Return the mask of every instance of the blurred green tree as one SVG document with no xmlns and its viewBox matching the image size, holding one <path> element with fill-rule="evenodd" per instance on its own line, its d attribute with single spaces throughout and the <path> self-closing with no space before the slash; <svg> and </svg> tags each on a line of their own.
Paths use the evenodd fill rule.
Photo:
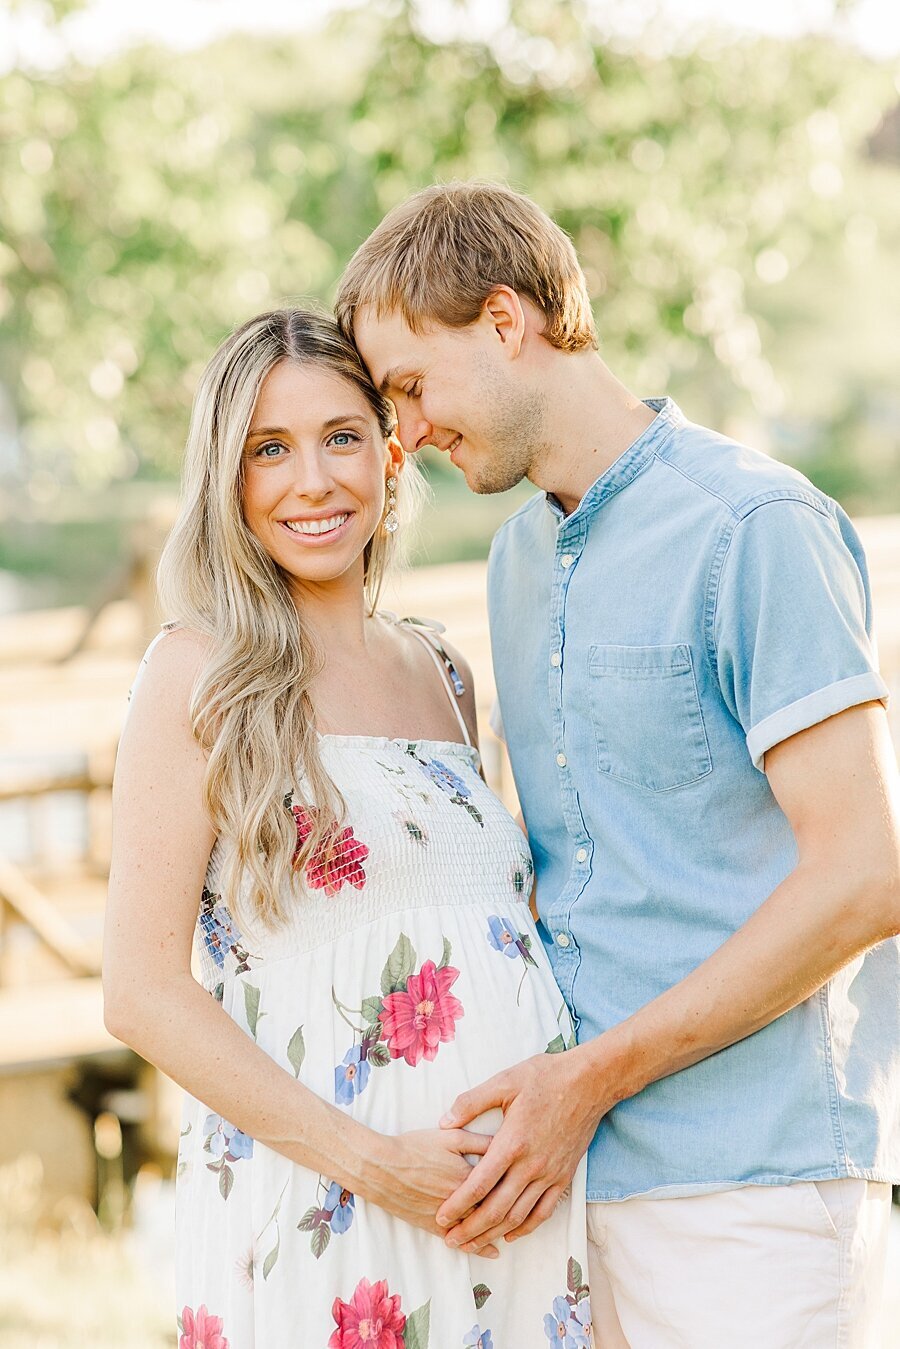
<svg viewBox="0 0 900 1349">
<path fill-rule="evenodd" d="M 770 339 L 748 304 L 748 288 L 780 285 L 812 256 L 826 254 L 855 211 L 842 184 L 859 169 L 861 149 L 896 95 L 891 70 L 828 38 L 731 40 L 710 38 L 691 50 L 658 53 L 651 43 L 615 43 L 594 27 L 590 7 L 575 0 L 512 0 L 508 22 L 491 42 L 426 37 L 412 0 L 336 14 L 323 31 L 274 40 L 235 35 L 197 53 L 139 46 L 89 69 L 74 62 L 38 77 L 17 69 L 0 78 L 0 371 L 19 429 L 14 476 L 92 485 L 133 476 L 169 475 L 177 461 L 198 370 L 221 335 L 253 312 L 288 298 L 328 302 L 343 263 L 385 210 L 414 189 L 437 178 L 500 177 L 528 191 L 569 230 L 583 259 L 607 359 L 643 394 L 690 383 L 702 392 L 690 410 L 714 418 L 743 405 L 771 418 L 782 411 L 783 391 L 769 361 Z"/>
</svg>

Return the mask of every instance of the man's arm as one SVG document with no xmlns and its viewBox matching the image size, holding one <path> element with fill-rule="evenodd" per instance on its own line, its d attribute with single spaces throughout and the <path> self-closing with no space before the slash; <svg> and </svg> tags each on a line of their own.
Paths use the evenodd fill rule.
<svg viewBox="0 0 900 1349">
<path fill-rule="evenodd" d="M 534 1057 L 460 1096 L 441 1124 L 459 1128 L 491 1106 L 502 1106 L 505 1119 L 486 1155 L 438 1213 L 438 1224 L 448 1227 L 447 1243 L 470 1250 L 508 1233 L 508 1241 L 532 1231 L 552 1213 L 602 1117 L 615 1105 L 654 1081 L 685 1068 L 754 1033 L 807 998 L 859 953 L 900 931 L 900 806 L 896 763 L 883 705 L 869 703 L 846 710 L 793 736 L 766 752 L 764 767 L 770 786 L 794 833 L 799 854 L 796 867 L 742 927 L 692 973 L 612 1030 L 562 1055 Z"/>
</svg>

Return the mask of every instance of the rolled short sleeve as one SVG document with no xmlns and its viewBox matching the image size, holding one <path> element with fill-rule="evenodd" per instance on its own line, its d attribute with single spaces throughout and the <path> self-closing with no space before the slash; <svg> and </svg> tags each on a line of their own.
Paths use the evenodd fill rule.
<svg viewBox="0 0 900 1349">
<path fill-rule="evenodd" d="M 754 507 L 734 528 L 721 565 L 713 603 L 713 655 L 723 698 L 743 729 L 752 762 L 761 772 L 765 752 L 785 739 L 848 708 L 872 700 L 888 701 L 888 688 L 878 672 L 871 626 L 871 607 L 864 553 L 854 529 L 843 512 L 834 517 L 819 507 L 796 499 L 776 499 Z"/>
</svg>

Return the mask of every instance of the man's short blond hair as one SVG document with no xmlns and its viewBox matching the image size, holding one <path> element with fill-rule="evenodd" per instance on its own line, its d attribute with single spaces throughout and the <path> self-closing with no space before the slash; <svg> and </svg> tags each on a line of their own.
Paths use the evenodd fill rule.
<svg viewBox="0 0 900 1349">
<path fill-rule="evenodd" d="M 419 333 L 431 322 L 459 328 L 475 321 L 493 288 L 504 284 L 533 302 L 546 318 L 542 336 L 556 348 L 573 352 L 598 345 L 584 274 L 570 238 L 531 199 L 503 185 L 484 182 L 455 182 L 426 188 L 392 209 L 354 254 L 340 281 L 335 306 L 336 319 L 344 335 L 352 340 L 355 315 L 362 308 L 371 306 L 378 318 L 397 311 L 413 331 Z"/>
</svg>

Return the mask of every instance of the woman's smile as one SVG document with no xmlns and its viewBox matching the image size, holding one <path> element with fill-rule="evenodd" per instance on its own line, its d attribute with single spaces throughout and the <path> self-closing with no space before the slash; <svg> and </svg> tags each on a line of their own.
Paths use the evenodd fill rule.
<svg viewBox="0 0 900 1349">
<path fill-rule="evenodd" d="M 343 537 L 356 512 L 346 510 L 335 512 L 325 517 L 305 516 L 279 520 L 278 524 L 292 536 L 293 540 L 303 546 L 321 547 Z"/>
</svg>

